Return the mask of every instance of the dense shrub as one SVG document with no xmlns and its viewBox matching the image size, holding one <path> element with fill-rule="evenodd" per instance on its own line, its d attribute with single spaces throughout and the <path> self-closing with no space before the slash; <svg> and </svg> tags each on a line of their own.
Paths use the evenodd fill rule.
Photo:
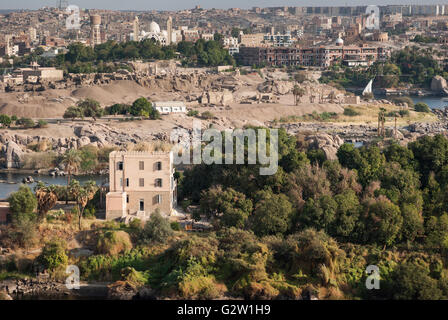
<svg viewBox="0 0 448 320">
<path fill-rule="evenodd" d="M 68 261 L 68 257 L 66 254 L 66 244 L 64 241 L 54 240 L 45 244 L 45 246 L 43 247 L 41 255 L 39 256 L 39 260 L 43 265 L 46 269 L 53 270 L 66 266 Z"/>
<path fill-rule="evenodd" d="M 418 102 L 420 103 L 415 104 L 414 109 L 416 112 L 420 112 L 429 113 L 431 112 L 431 110 L 427 104 L 422 102 Z"/>
<path fill-rule="evenodd" d="M 346 107 L 345 109 L 344 107 L 344 110 L 343 114 L 347 116 L 356 116 L 360 115 L 360 112 L 359 112 L 355 110 L 351 107 Z"/>
<path fill-rule="evenodd" d="M 97 249 L 98 253 L 106 254 L 111 255 L 116 255 L 129 250 L 132 249 L 132 245 L 129 234 L 124 231 L 114 231 L 106 231 L 101 233 L 98 238 Z"/>
</svg>

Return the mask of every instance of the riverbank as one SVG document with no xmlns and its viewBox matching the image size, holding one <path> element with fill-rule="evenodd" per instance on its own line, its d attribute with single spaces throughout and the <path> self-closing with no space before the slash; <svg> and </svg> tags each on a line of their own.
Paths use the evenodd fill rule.
<svg viewBox="0 0 448 320">
<path fill-rule="evenodd" d="M 61 281 L 45 280 L 40 280 L 30 278 L 32 279 L 8 280 L 0 281 L 0 290 L 6 293 L 14 300 L 92 300 L 96 299 L 104 300 L 108 298 L 108 287 L 109 283 L 91 283 L 81 282 L 79 289 L 68 289 L 65 283 Z"/>
</svg>

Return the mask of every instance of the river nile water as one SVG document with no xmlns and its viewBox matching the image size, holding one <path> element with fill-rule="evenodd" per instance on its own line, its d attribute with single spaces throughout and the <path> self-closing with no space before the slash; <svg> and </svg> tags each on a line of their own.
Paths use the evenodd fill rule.
<svg viewBox="0 0 448 320">
<path fill-rule="evenodd" d="M 448 98 L 436 97 L 410 97 L 413 99 L 414 103 L 423 102 L 427 104 L 431 109 L 440 109 L 446 107 L 444 106 L 448 106 L 448 99 L 447 101 L 443 101 L 443 99 L 447 99 Z"/>
<path fill-rule="evenodd" d="M 0 172 L 0 199 L 5 199 L 13 192 L 17 191 L 22 183 L 23 178 L 31 175 L 36 182 L 31 184 L 27 184 L 32 190 L 38 181 L 42 181 L 49 184 L 60 185 L 67 185 L 67 177 L 51 177 L 47 175 L 30 174 L 10 172 Z M 101 185 L 108 182 L 108 176 L 98 176 L 100 175 L 91 176 L 85 175 L 87 176 L 76 176 L 75 179 L 81 182 L 81 184 L 90 180 L 95 181 L 97 185 Z"/>
</svg>

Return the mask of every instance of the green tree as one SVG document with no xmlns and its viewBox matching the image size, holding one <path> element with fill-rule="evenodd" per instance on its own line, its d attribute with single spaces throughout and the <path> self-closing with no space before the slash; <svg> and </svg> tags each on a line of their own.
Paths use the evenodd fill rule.
<svg viewBox="0 0 448 320">
<path fill-rule="evenodd" d="M 12 122 L 11 118 L 7 115 L 2 115 L 4 114 L 0 115 L 0 124 L 4 127 L 8 128 L 11 124 Z"/>
<path fill-rule="evenodd" d="M 402 238 L 407 241 L 412 242 L 418 237 L 422 236 L 424 232 L 423 222 L 423 218 L 417 207 L 413 204 L 404 203 L 401 208 L 401 212 L 403 217 Z"/>
<path fill-rule="evenodd" d="M 32 192 L 30 188 L 22 184 L 17 192 L 12 193 L 9 197 L 8 201 L 13 218 L 19 218 L 25 216 L 33 216 L 35 211 L 37 207 L 37 201 L 35 196 Z"/>
<path fill-rule="evenodd" d="M 296 107 L 300 101 L 301 97 L 305 94 L 305 89 L 302 88 L 297 85 L 295 85 L 293 89 L 293 94 L 295 102 Z"/>
<path fill-rule="evenodd" d="M 350 169 L 355 169 L 358 174 L 359 180 L 363 186 L 367 186 L 371 181 L 378 180 L 385 162 L 385 158 L 378 147 L 374 146 L 367 147 L 355 148 L 353 144 L 344 144 L 338 149 L 337 156 L 342 165 Z"/>
<path fill-rule="evenodd" d="M 161 215 L 158 209 L 153 213 L 152 213 L 149 219 L 146 223 L 143 229 L 142 234 L 141 240 L 145 243 L 149 243 L 154 242 L 159 243 L 163 243 L 167 241 L 169 237 L 173 235 L 173 231 L 169 221 Z"/>
<path fill-rule="evenodd" d="M 94 198 L 94 196 L 98 189 L 94 181 L 89 181 L 85 183 L 82 187 L 77 180 L 72 180 L 68 188 L 70 193 L 75 200 L 77 207 L 78 223 L 78 227 L 80 231 L 82 228 L 82 217 L 84 216 L 84 212 L 88 202 Z"/>
<path fill-rule="evenodd" d="M 429 270 L 422 266 L 417 265 L 411 262 L 406 263 L 398 266 L 394 272 L 392 277 L 393 287 L 393 298 L 400 300 L 435 300 L 446 299 L 438 286 L 437 280 L 436 280 L 429 275 Z"/>
<path fill-rule="evenodd" d="M 104 110 L 101 107 L 98 101 L 88 98 L 87 99 L 80 101 L 77 103 L 77 107 L 81 110 L 83 116 L 86 117 L 90 117 L 94 119 L 95 122 L 97 118 L 102 118 L 100 117 L 104 114 Z"/>
<path fill-rule="evenodd" d="M 35 126 L 35 122 L 32 119 L 23 117 L 16 121 L 16 125 L 20 126 L 25 129 L 33 128 Z"/>
<path fill-rule="evenodd" d="M 69 186 L 71 182 L 71 175 L 78 172 L 82 160 L 78 151 L 74 149 L 69 149 L 71 150 L 66 151 L 62 157 L 61 162 L 61 163 L 67 172 L 67 192 L 66 201 L 68 204 L 68 196 Z"/>
<path fill-rule="evenodd" d="M 448 249 L 448 214 L 445 213 L 439 217 L 432 216 L 426 221 L 425 228 L 426 237 L 425 241 L 425 245 L 430 248 L 439 248 Z"/>
<path fill-rule="evenodd" d="M 272 193 L 272 191 L 259 191 L 256 195 L 256 201 L 254 213 L 252 217 L 252 230 L 259 236 L 281 234 L 285 233 L 290 227 L 293 210 L 292 206 L 285 195 L 281 194 L 280 195 Z"/>
<path fill-rule="evenodd" d="M 243 193 L 238 192 L 231 188 L 229 188 L 223 191 L 221 187 L 213 187 L 201 193 L 201 199 L 200 203 L 202 212 L 206 214 L 209 217 L 213 216 L 213 217 L 218 219 L 223 226 L 228 227 L 232 227 L 243 228 L 252 210 L 252 201 L 246 197 Z"/>
<path fill-rule="evenodd" d="M 305 228 L 309 227 L 313 228 L 317 230 L 324 230 L 328 232 L 336 218 L 337 204 L 335 200 L 331 196 L 327 195 L 323 195 L 316 199 L 310 198 L 306 201 L 303 210 L 299 215 L 299 219 L 302 223 Z"/>
<path fill-rule="evenodd" d="M 131 107 L 129 111 L 131 115 L 138 116 L 147 117 L 151 119 L 157 119 L 161 118 L 159 113 L 146 98 L 142 97 L 136 100 L 135 100 Z"/>
<path fill-rule="evenodd" d="M 365 232 L 364 236 L 367 243 L 377 243 L 385 246 L 393 244 L 400 240 L 401 230 L 403 223 L 403 218 L 400 211 L 400 208 L 388 200 L 387 198 L 380 196 L 380 198 L 369 201 L 365 204 L 364 217 L 364 221 Z"/>
<path fill-rule="evenodd" d="M 354 190 L 350 189 L 345 189 L 342 193 L 335 196 L 334 199 L 337 205 L 336 213 L 336 217 L 329 233 L 331 235 L 348 239 L 349 238 L 354 238 L 355 235 L 353 234 L 356 228 L 359 218 L 361 207 L 357 196 Z"/>
<path fill-rule="evenodd" d="M 37 201 L 37 205 L 38 213 L 39 220 L 43 220 L 50 209 L 51 210 L 55 206 L 58 200 L 56 186 L 52 185 L 48 186 L 42 182 L 39 182 L 35 188 L 35 193 Z"/>
<path fill-rule="evenodd" d="M 77 106 L 70 106 L 72 107 L 68 107 L 64 113 L 63 116 L 64 119 L 69 119 L 76 120 L 74 119 L 79 118 L 83 119 L 84 117 L 83 111 Z"/>
</svg>

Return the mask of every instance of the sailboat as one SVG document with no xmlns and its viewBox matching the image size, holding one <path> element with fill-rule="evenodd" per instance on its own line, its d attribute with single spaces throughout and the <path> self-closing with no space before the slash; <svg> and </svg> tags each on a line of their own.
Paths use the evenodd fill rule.
<svg viewBox="0 0 448 320">
<path fill-rule="evenodd" d="M 365 88 L 362 93 L 363 96 L 372 94 L 373 92 L 372 87 L 374 79 L 375 78 L 371 79 Z"/>
</svg>

